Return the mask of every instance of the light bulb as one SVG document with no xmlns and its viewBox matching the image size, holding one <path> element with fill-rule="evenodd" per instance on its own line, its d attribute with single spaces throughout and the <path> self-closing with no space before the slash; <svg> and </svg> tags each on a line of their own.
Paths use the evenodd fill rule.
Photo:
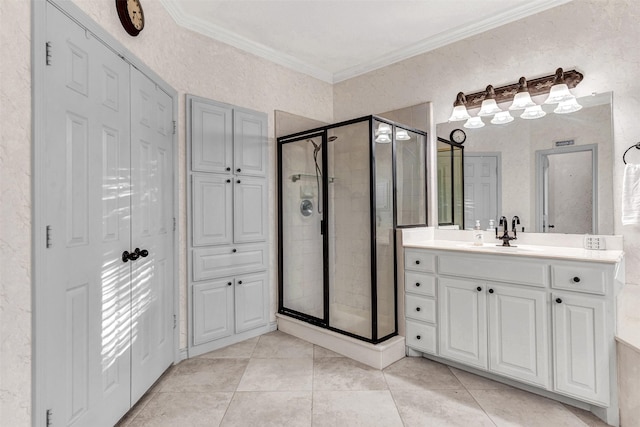
<svg viewBox="0 0 640 427">
<path fill-rule="evenodd" d="M 503 111 L 496 113 L 492 120 L 491 121 L 492 124 L 505 124 L 513 121 L 514 119 L 511 115 L 509 111 Z"/>
<path fill-rule="evenodd" d="M 520 116 L 520 118 L 529 120 L 536 119 L 546 116 L 546 112 L 541 109 L 543 108 L 539 105 L 533 105 L 535 106 L 527 107 L 524 111 Z"/>
<path fill-rule="evenodd" d="M 481 128 L 485 126 L 485 124 L 480 117 L 470 117 L 467 121 L 463 126 L 464 127 L 470 129 L 474 129 Z"/>
</svg>

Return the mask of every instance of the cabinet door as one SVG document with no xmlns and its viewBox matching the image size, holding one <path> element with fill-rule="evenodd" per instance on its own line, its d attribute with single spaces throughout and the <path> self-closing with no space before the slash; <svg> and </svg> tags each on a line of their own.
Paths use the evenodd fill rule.
<svg viewBox="0 0 640 427">
<path fill-rule="evenodd" d="M 553 313 L 554 370 L 555 374 L 554 391 L 605 406 L 609 406 L 609 367 L 608 348 L 606 338 L 605 302 L 601 298 L 585 296 L 567 293 L 554 293 L 552 297 Z"/>
<path fill-rule="evenodd" d="M 439 307 L 440 356 L 484 369 L 487 369 L 487 339 L 486 316 L 486 295 L 485 285 L 480 282 L 443 278 L 439 278 L 439 294 L 438 295 Z"/>
<path fill-rule="evenodd" d="M 224 279 L 212 282 L 197 284 L 193 285 L 193 292 L 192 296 L 193 306 L 193 344 L 197 345 L 217 339 L 229 336 L 233 333 L 233 283 L 232 279 Z"/>
<path fill-rule="evenodd" d="M 234 221 L 233 226 L 235 243 L 244 243 L 266 241 L 267 237 L 267 215 L 266 211 L 267 203 L 267 197 L 266 180 L 262 178 L 239 176 L 235 178 L 234 189 Z"/>
<path fill-rule="evenodd" d="M 267 303 L 267 274 L 256 274 L 254 275 L 248 275 L 238 276 L 235 281 L 235 303 L 236 333 L 238 333 L 258 327 L 266 325 L 268 320 Z"/>
<path fill-rule="evenodd" d="M 232 226 L 233 222 L 232 211 L 232 182 L 230 175 L 199 174 L 193 174 L 192 191 L 192 242 L 193 246 L 232 244 Z"/>
<path fill-rule="evenodd" d="M 488 284 L 489 350 L 489 366 L 491 370 L 521 381 L 548 388 L 550 380 L 548 367 L 549 363 L 547 310 L 546 297 L 546 291 L 529 289 L 518 286 L 501 286 Z"/>
<path fill-rule="evenodd" d="M 246 110 L 234 109 L 234 172 L 243 175 L 266 176 L 267 158 L 266 160 L 267 149 L 267 116 L 263 113 L 253 112 Z"/>
<path fill-rule="evenodd" d="M 230 172 L 233 165 L 233 148 L 232 107 L 201 99 L 191 99 L 191 166 L 192 171 L 209 172 Z"/>
</svg>

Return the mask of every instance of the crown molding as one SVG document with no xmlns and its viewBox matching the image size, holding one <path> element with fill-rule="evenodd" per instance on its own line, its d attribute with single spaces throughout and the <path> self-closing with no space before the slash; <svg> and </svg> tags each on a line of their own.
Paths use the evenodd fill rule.
<svg viewBox="0 0 640 427">
<path fill-rule="evenodd" d="M 178 25 L 234 47 L 288 68 L 308 75 L 328 83 L 333 83 L 333 74 L 330 72 L 309 64 L 294 57 L 271 48 L 246 38 L 242 37 L 237 34 L 220 27 L 207 22 L 205 20 L 186 14 L 178 1 L 172 0 L 159 0 L 170 15 Z"/>
<path fill-rule="evenodd" d="M 202 19 L 186 14 L 177 0 L 159 0 L 163 6 L 178 25 L 232 46 L 293 70 L 332 84 L 344 81 L 430 51 L 546 10 L 574 0 L 540 0 L 516 7 L 477 22 L 463 25 L 428 38 L 405 48 L 397 50 L 370 61 L 361 64 L 335 73 L 319 68 L 299 59 L 238 35 L 225 29 L 207 22 Z"/>
</svg>

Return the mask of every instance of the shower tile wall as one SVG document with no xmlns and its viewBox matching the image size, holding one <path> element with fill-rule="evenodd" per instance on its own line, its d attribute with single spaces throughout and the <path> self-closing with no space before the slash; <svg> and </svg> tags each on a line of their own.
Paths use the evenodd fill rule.
<svg viewBox="0 0 640 427">
<path fill-rule="evenodd" d="M 315 165 L 313 161 L 313 146 L 308 142 L 300 141 L 287 144 L 282 157 L 284 175 L 282 194 L 284 198 L 283 215 L 283 246 L 285 263 L 283 271 L 286 288 L 284 305 L 289 308 L 310 314 L 317 317 L 323 317 L 323 313 L 322 236 L 320 232 L 320 222 L 321 216 L 318 212 L 318 192 L 315 176 Z M 300 210 L 300 204 L 305 199 L 311 200 L 313 204 L 313 213 L 307 217 L 303 216 Z M 292 177 L 296 174 L 304 174 L 308 176 L 293 182 Z"/>
</svg>

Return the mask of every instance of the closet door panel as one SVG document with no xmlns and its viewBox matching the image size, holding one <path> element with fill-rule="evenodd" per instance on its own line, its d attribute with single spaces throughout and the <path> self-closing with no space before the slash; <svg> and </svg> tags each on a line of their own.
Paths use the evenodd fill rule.
<svg viewBox="0 0 640 427">
<path fill-rule="evenodd" d="M 233 165 L 233 127 L 232 122 L 233 116 L 231 107 L 226 106 L 201 100 L 191 99 L 191 114 L 192 170 L 202 172 L 216 172 L 221 173 L 230 172 Z"/>
<path fill-rule="evenodd" d="M 132 402 L 140 398 L 173 361 L 173 313 L 172 300 L 173 265 L 172 258 L 174 241 L 172 207 L 173 181 L 172 164 L 173 160 L 172 99 L 147 77 L 132 67 L 131 74 L 131 128 L 132 178 L 131 186 L 132 234 L 132 250 L 139 249 L 144 255 L 132 262 L 132 380 L 131 384 Z"/>
<path fill-rule="evenodd" d="M 230 175 L 223 175 L 198 173 L 192 175 L 192 240 L 193 246 L 199 246 L 231 244 L 233 240 L 233 207 L 232 202 L 233 190 L 233 183 Z"/>
<path fill-rule="evenodd" d="M 41 337 L 46 355 L 44 396 L 60 425 L 111 426 L 130 408 L 130 295 L 129 291 L 130 267 L 121 261 L 121 252 L 130 246 L 129 209 L 129 107 L 128 100 L 129 66 L 110 50 L 56 8 L 46 4 L 47 37 L 54 49 L 51 63 L 44 72 L 45 149 L 40 155 L 45 157 L 43 176 L 43 218 L 50 230 L 48 247 L 43 255 L 44 283 L 38 284 L 36 292 L 45 294 L 46 309 L 37 315 L 44 317 L 44 328 L 35 335 Z"/>
</svg>

